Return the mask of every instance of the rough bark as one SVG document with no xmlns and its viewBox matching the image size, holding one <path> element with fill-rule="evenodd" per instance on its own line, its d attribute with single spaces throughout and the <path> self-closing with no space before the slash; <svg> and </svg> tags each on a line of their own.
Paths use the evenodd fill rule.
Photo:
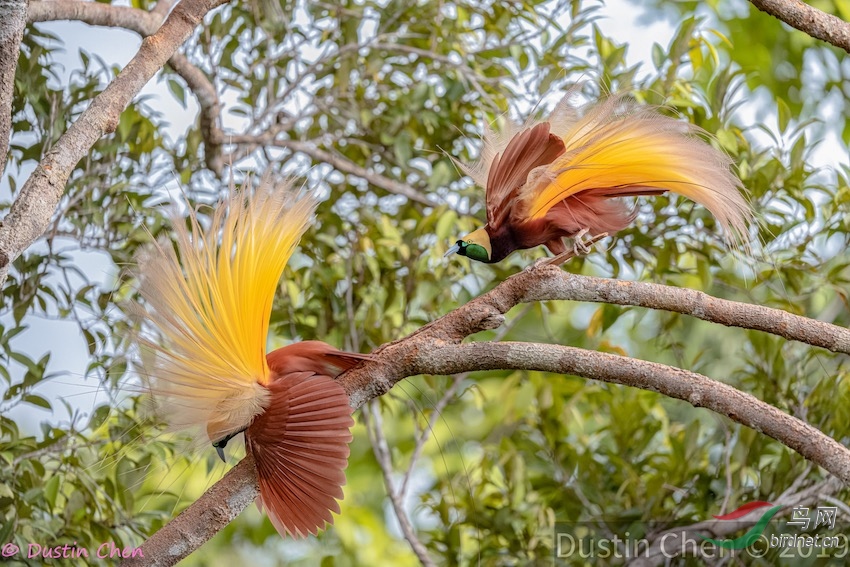
<svg viewBox="0 0 850 567">
<path fill-rule="evenodd" d="M 550 278 L 535 281 L 525 293 L 522 302 L 556 299 L 637 306 L 674 312 L 691 316 L 707 321 L 731 327 L 759 330 L 785 338 L 824 348 L 834 352 L 850 354 L 850 329 L 792 314 L 778 309 L 721 299 L 696 290 L 639 282 L 581 276 L 562 271 Z"/>
<path fill-rule="evenodd" d="M 258 493 L 256 469 L 250 456 L 244 459 L 233 468 L 219 481 L 167 525 L 168 529 L 181 536 L 170 538 L 151 537 L 142 548 L 143 557 L 137 557 L 125 560 L 122 564 L 136 566 L 144 565 L 161 567 L 173 565 L 190 554 L 228 524 L 255 500 Z"/>
<path fill-rule="evenodd" d="M 667 396 L 685 401 L 696 407 L 707 408 L 736 422 L 773 438 L 831 473 L 850 486 L 850 450 L 812 426 L 781 410 L 731 386 L 692 372 L 660 364 L 618 355 L 558 345 L 504 342 L 500 343 L 475 343 L 447 346 L 429 351 L 414 367 L 424 374 L 449 374 L 479 370 L 514 369 L 533 370 L 572 375 L 658 392 Z"/>
<path fill-rule="evenodd" d="M 829 43 L 850 53 L 850 24 L 833 15 L 821 11 L 799 0 L 750 0 L 753 5 L 760 10 L 813 37 Z"/>
<path fill-rule="evenodd" d="M 76 0 L 31 1 L 28 18 L 29 22 L 39 22 L 63 20 L 79 21 L 98 26 L 122 28 L 136 32 L 144 38 L 157 33 L 171 6 L 170 0 L 162 0 L 149 12 L 136 8 Z M 210 79 L 196 66 L 180 53 L 174 53 L 167 63 L 187 84 L 196 97 L 200 108 L 200 127 L 204 142 L 205 161 L 211 170 L 220 175 L 223 168 L 222 150 L 223 136 L 220 125 L 221 115 L 221 108 L 217 93 Z"/>
<path fill-rule="evenodd" d="M 27 7 L 26 0 L 0 0 L 0 175 L 4 172 L 9 148 L 11 129 L 11 118 L 14 87 L 14 79 L 20 47 L 26 23 Z M 3 264 L 3 251 L 0 249 L 0 264 Z"/>
<path fill-rule="evenodd" d="M 404 338 L 382 346 L 373 353 L 376 358 L 353 369 L 339 377 L 355 409 L 388 391 L 403 378 L 420 374 L 446 374 L 489 369 L 527 369 L 579 376 L 654 391 L 718 413 L 777 440 L 850 485 L 850 450 L 810 425 L 728 385 L 686 370 L 631 358 L 570 347 L 528 343 L 460 343 L 471 334 L 501 326 L 509 309 L 523 302 L 559 299 L 614 302 L 624 305 L 640 305 L 685 313 L 725 325 L 757 329 L 847 353 L 850 335 L 846 329 L 772 309 L 722 300 L 689 289 L 572 275 L 554 266 L 538 265 L 513 276 L 491 290 Z M 205 542 L 220 529 L 199 523 L 173 525 L 177 519 L 157 532 L 142 546 L 146 561 L 134 561 L 131 565 L 173 565 L 171 556 L 154 556 L 156 550 L 183 549 L 195 542 Z M 227 490 L 245 489 L 245 497 L 255 498 L 258 490 L 252 464 L 242 460 L 227 477 L 215 485 L 228 484 Z M 207 498 L 203 504 L 194 503 L 190 508 L 209 506 Z"/>
<path fill-rule="evenodd" d="M 120 115 L 132 99 L 188 38 L 207 12 L 229 1 L 225 0 L 183 0 L 177 5 L 157 32 L 144 39 L 137 54 L 108 86 L 91 103 L 78 119 L 45 155 L 42 160 L 25 183 L 0 226 L 0 289 L 5 282 L 10 264 L 45 231 L 64 192 L 67 181 L 76 164 L 85 156 L 100 137 L 115 130 Z"/>
</svg>

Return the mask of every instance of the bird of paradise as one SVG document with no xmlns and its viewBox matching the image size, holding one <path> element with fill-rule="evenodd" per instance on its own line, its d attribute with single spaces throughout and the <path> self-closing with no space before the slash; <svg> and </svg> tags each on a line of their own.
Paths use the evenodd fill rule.
<svg viewBox="0 0 850 567">
<path fill-rule="evenodd" d="M 635 220 L 636 212 L 619 197 L 658 195 L 668 191 L 682 195 L 706 207 L 715 217 L 730 241 L 743 241 L 753 212 L 741 192 L 741 183 L 730 170 L 731 159 L 698 137 L 699 128 L 661 114 L 652 107 L 640 105 L 623 95 L 608 96 L 583 107 L 573 106 L 568 93 L 545 121 L 532 121 L 500 138 L 487 128 L 480 160 L 471 167 L 461 165 L 477 184 L 485 187 L 487 221 L 484 226 L 458 240 L 445 255 L 454 253 L 487 263 L 499 262 L 514 251 L 544 245 L 556 255 L 567 251 L 563 239 L 617 233 Z"/>
<path fill-rule="evenodd" d="M 292 189 L 290 181 L 276 187 L 266 178 L 253 193 L 246 185 L 219 203 L 205 229 L 194 211 L 190 211 L 188 222 L 177 217 L 174 222 L 175 242 L 156 242 L 140 255 L 136 272 L 144 305 L 135 308 L 149 332 L 139 339 L 142 352 L 142 373 L 159 413 L 171 428 L 195 430 L 196 441 L 211 442 L 223 460 L 223 449 L 233 437 L 244 431 L 246 452 L 255 460 L 259 484 L 259 502 L 280 534 L 301 537 L 316 533 L 339 512 L 353 422 L 347 394 L 334 378 L 369 356 L 344 352 L 318 341 L 304 341 L 265 354 L 273 298 L 285 266 L 308 225 L 317 205 L 315 194 Z"/>
</svg>

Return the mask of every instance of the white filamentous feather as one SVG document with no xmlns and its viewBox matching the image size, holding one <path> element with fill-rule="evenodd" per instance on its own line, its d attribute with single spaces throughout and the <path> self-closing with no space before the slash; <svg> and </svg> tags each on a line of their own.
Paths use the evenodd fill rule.
<svg viewBox="0 0 850 567">
<path fill-rule="evenodd" d="M 266 385 L 270 374 L 265 353 L 271 305 L 283 270 L 318 204 L 313 194 L 292 189 L 290 181 L 274 186 L 267 177 L 253 193 L 245 184 L 217 205 L 208 227 L 204 229 L 195 211 L 189 212 L 189 219 L 174 218 L 175 243 L 160 241 L 149 246 L 138 256 L 138 267 L 135 271 L 144 305 L 129 306 L 131 311 L 142 320 L 143 334 L 137 338 L 141 352 L 141 375 L 153 399 L 157 414 L 173 430 L 192 429 L 196 443 L 214 441 L 244 428 L 269 405 L 269 394 Z"/>
</svg>

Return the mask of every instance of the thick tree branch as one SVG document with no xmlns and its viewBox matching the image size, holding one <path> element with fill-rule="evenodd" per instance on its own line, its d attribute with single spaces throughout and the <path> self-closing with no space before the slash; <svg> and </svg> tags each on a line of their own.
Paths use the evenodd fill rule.
<svg viewBox="0 0 850 567">
<path fill-rule="evenodd" d="M 490 291 L 423 327 L 408 337 L 383 346 L 375 354 L 391 354 L 392 366 L 375 368 L 371 363 L 367 369 L 356 368 L 343 377 L 354 407 L 358 407 L 367 400 L 385 393 L 399 380 L 419 373 L 414 363 L 421 349 L 436 349 L 446 344 L 458 343 L 468 335 L 500 326 L 506 312 L 519 303 L 548 300 L 590 301 L 642 306 L 679 312 L 724 325 L 755 329 L 843 353 L 850 353 L 850 329 L 790 314 L 781 310 L 715 298 L 694 290 L 641 282 L 632 282 L 576 275 L 549 265 L 536 265 L 506 280 Z"/>
<path fill-rule="evenodd" d="M 14 79 L 20 47 L 26 22 L 27 6 L 26 0 L 0 0 L 0 175 L 4 172 L 9 147 L 11 131 L 11 118 L 14 88 Z M 2 252 L 0 249 L 0 263 L 3 263 Z"/>
<path fill-rule="evenodd" d="M 685 401 L 696 407 L 704 407 L 775 439 L 836 476 L 850 487 L 850 450 L 812 426 L 758 399 L 731 386 L 692 372 L 660 364 L 612 354 L 558 345 L 504 342 L 500 343 L 470 343 L 433 349 L 413 366 L 422 374 L 448 374 L 478 370 L 514 369 L 545 371 L 553 373 L 574 375 L 656 392 Z"/>
<path fill-rule="evenodd" d="M 757 330 L 840 353 L 850 354 L 850 329 L 786 312 L 778 309 L 717 298 L 700 291 L 657 284 L 582 276 L 560 271 L 551 277 L 534 279 L 520 301 L 562 300 L 583 301 L 636 306 L 675 312 L 726 326 Z"/>
<path fill-rule="evenodd" d="M 159 28 L 163 21 L 163 16 L 155 14 L 136 8 L 78 0 L 39 0 L 30 2 L 28 17 L 29 23 L 66 20 L 79 21 L 95 26 L 124 28 L 135 32 L 144 37 L 151 35 Z"/>
<path fill-rule="evenodd" d="M 188 87 L 194 94 L 200 107 L 199 120 L 200 131 L 204 142 L 204 159 L 207 167 L 217 175 L 221 175 L 224 165 L 222 150 L 224 136 L 221 126 L 221 104 L 213 83 L 201 69 L 191 63 L 187 57 L 180 53 L 175 53 L 168 62 L 172 69 L 186 82 Z"/>
<path fill-rule="evenodd" d="M 158 0 L 155 6 L 151 9 L 151 13 L 162 17 L 163 18 L 166 16 L 173 6 L 174 0 Z"/>
<path fill-rule="evenodd" d="M 135 8 L 78 0 L 38 0 L 31 3 L 28 18 L 31 23 L 60 20 L 75 20 L 98 26 L 125 28 L 146 37 L 156 32 L 170 4 L 167 0 L 158 3 L 152 11 L 148 12 Z M 221 151 L 226 137 L 220 125 L 221 105 L 213 84 L 205 74 L 182 54 L 175 54 L 168 63 L 195 94 L 200 107 L 200 127 L 204 142 L 206 164 L 214 173 L 221 174 L 225 161 Z M 272 131 L 257 135 L 238 135 L 227 137 L 227 141 L 243 145 L 261 145 L 272 144 L 303 153 L 318 161 L 328 163 L 341 172 L 361 178 L 375 186 L 426 205 L 435 204 L 419 191 L 408 184 L 391 179 L 362 167 L 337 154 L 321 149 L 311 143 L 291 140 L 275 140 Z M 359 48 L 359 43 L 340 47 L 333 55 Z M 397 50 L 422 54 L 427 52 L 401 45 Z M 449 59 L 435 54 L 429 54 L 435 59 L 449 61 Z M 391 49 L 392 45 L 381 44 L 381 49 Z M 287 97 L 288 90 L 281 98 Z M 297 79 L 292 86 L 299 84 Z M 320 65 L 324 60 L 315 62 Z"/>
<path fill-rule="evenodd" d="M 850 23 L 844 21 L 837 17 L 817 9 L 799 0 L 749 0 L 756 8 L 813 37 L 829 43 L 850 53 Z"/>
<path fill-rule="evenodd" d="M 189 507 L 182 512 L 154 536 L 147 540 L 142 548 L 144 557 L 137 557 L 126 560 L 121 564 L 135 566 L 170 566 L 185 558 L 233 520 L 256 499 L 258 492 L 256 470 L 253 459 L 249 456 L 236 465 Z M 180 537 L 161 538 L 156 536 L 166 529 Z"/>
<path fill-rule="evenodd" d="M 136 8 L 76 0 L 45 0 L 31 2 L 28 17 L 29 23 L 63 20 L 74 20 L 98 26 L 122 28 L 135 32 L 144 38 L 152 35 L 157 32 L 173 3 L 169 0 L 162 0 L 149 12 Z M 221 108 L 217 93 L 210 79 L 196 66 L 180 53 L 175 53 L 168 62 L 172 69 L 186 82 L 188 87 L 196 96 L 200 109 L 200 127 L 204 142 L 205 160 L 209 168 L 217 174 L 223 169 L 222 150 L 223 137 L 220 125 Z"/>
<path fill-rule="evenodd" d="M 47 153 L 26 182 L 0 225 L 0 289 L 5 282 L 10 264 L 45 231 L 64 192 L 67 181 L 76 164 L 85 156 L 100 137 L 115 130 L 120 115 L 132 99 L 188 38 L 207 12 L 229 1 L 225 0 L 182 0 L 173 10 L 166 21 L 155 34 L 144 39 L 137 54 L 107 87 L 90 105 Z"/>
<path fill-rule="evenodd" d="M 718 299 L 690 290 L 657 285 L 575 276 L 553 266 L 537 265 L 502 282 L 495 288 L 400 340 L 384 345 L 374 352 L 375 359 L 356 367 L 339 378 L 355 409 L 390 390 L 401 379 L 420 374 L 447 374 L 486 369 L 528 369 L 570 374 L 659 392 L 717 412 L 741 424 L 771 436 L 835 475 L 850 486 L 850 451 L 812 426 L 730 386 L 692 372 L 650 362 L 570 347 L 524 343 L 459 343 L 469 335 L 501 326 L 506 312 L 519 303 L 551 299 L 569 299 L 587 301 L 609 301 L 625 305 L 641 305 L 686 313 L 727 325 L 758 329 L 842 352 L 847 352 L 848 339 L 846 329 L 790 315 L 781 311 Z M 153 559 L 153 549 L 166 549 L 171 543 L 182 549 L 194 541 L 204 542 L 216 532 L 203 524 L 194 525 L 190 533 L 168 524 L 151 537 L 142 547 L 147 558 Z M 257 495 L 256 478 L 243 469 L 253 468 L 244 461 L 235 467 L 242 472 L 218 483 L 250 483 L 250 494 Z M 134 562 L 133 565 L 172 565 L 159 557 L 156 562 Z M 768 324 L 764 318 L 768 314 L 780 322 L 776 325 Z M 190 508 L 206 506 L 195 502 Z"/>
</svg>

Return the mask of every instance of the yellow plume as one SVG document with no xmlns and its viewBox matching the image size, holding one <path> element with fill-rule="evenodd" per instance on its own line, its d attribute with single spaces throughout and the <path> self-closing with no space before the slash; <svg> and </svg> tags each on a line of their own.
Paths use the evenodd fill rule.
<svg viewBox="0 0 850 567">
<path fill-rule="evenodd" d="M 549 117 L 552 133 L 564 140 L 566 151 L 542 172 L 538 173 L 540 181 L 526 184 L 520 196 L 531 219 L 542 218 L 556 204 L 566 198 L 591 189 L 602 190 L 611 189 L 611 196 L 642 188 L 666 190 L 685 196 L 707 207 L 724 229 L 727 239 L 740 242 L 744 240 L 751 211 L 740 190 L 740 181 L 730 171 L 731 159 L 696 136 L 701 130 L 693 125 L 660 114 L 653 108 L 639 105 L 622 95 L 612 96 L 580 109 L 570 105 L 568 94 Z"/>
<path fill-rule="evenodd" d="M 188 223 L 180 218 L 174 218 L 175 244 L 160 241 L 148 247 L 138 258 L 139 289 L 146 306 L 135 308 L 153 335 L 141 338 L 143 375 L 161 415 L 173 429 L 199 427 L 199 442 L 208 437 L 214 441 L 246 427 L 269 403 L 268 383 L 270 374 L 266 359 L 266 343 L 273 298 L 285 266 L 307 226 L 317 204 L 314 195 L 293 190 L 290 182 L 275 186 L 266 178 L 252 195 L 246 184 L 238 191 L 231 185 L 231 195 L 218 204 L 206 229 L 202 228 L 196 213 L 190 210 Z"/>
</svg>

